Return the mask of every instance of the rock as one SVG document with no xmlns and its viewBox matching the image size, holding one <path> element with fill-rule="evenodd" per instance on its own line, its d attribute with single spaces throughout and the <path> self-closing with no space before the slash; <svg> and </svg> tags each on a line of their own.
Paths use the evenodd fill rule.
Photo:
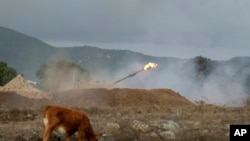
<svg viewBox="0 0 250 141">
<path fill-rule="evenodd" d="M 145 124 L 140 121 L 136 120 L 135 120 L 131 122 L 130 127 L 136 131 L 142 132 L 145 133 L 150 131 L 152 129 L 148 126 L 150 125 Z"/>
<path fill-rule="evenodd" d="M 153 132 L 149 133 L 149 136 L 152 137 L 157 138 L 158 137 L 157 133 Z"/>
<path fill-rule="evenodd" d="M 101 141 L 115 141 L 115 140 L 112 134 L 105 134 L 107 133 L 103 134 L 103 136 L 98 140 Z"/>
<path fill-rule="evenodd" d="M 166 131 L 170 131 L 174 133 L 174 134 L 178 134 L 179 132 L 179 128 L 180 130 L 179 124 L 171 120 L 169 120 L 165 123 L 162 123 L 161 128 L 165 130 Z"/>
<path fill-rule="evenodd" d="M 154 104 L 154 108 L 157 108 L 155 109 L 160 110 L 161 108 L 162 107 L 157 104 Z"/>
<path fill-rule="evenodd" d="M 162 131 L 164 132 L 160 132 L 160 136 L 165 139 L 168 140 L 175 140 L 176 138 L 175 134 L 171 131 Z"/>
<path fill-rule="evenodd" d="M 201 123 L 202 122 L 195 122 L 193 126 L 195 130 L 196 130 L 200 129 Z"/>
<path fill-rule="evenodd" d="M 112 133 L 111 134 L 118 132 L 120 128 L 120 125 L 116 123 L 107 123 L 107 124 L 104 130 L 108 133 Z"/>
<path fill-rule="evenodd" d="M 161 137 L 167 140 L 172 139 L 176 139 L 177 135 L 179 135 L 180 131 L 180 127 L 179 124 L 171 120 L 164 120 L 160 121 L 150 121 L 150 125 L 151 125 L 153 129 L 156 129 Z"/>
</svg>

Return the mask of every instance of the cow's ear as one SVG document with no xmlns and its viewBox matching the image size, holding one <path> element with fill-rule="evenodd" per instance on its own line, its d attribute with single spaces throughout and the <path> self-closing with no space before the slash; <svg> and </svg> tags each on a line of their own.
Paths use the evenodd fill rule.
<svg viewBox="0 0 250 141">
<path fill-rule="evenodd" d="M 95 136 L 98 141 L 103 135 L 103 133 L 100 133 Z"/>
</svg>

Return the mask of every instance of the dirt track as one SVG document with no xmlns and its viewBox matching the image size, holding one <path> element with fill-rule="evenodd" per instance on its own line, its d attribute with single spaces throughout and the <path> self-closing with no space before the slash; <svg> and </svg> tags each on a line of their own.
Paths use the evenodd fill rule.
<svg viewBox="0 0 250 141">
<path fill-rule="evenodd" d="M 0 140 L 3 141 L 41 141 L 43 128 L 42 117 L 42 113 L 44 105 L 51 104 L 58 104 L 75 108 L 86 112 L 90 119 L 96 132 L 103 132 L 108 135 L 101 140 L 108 141 L 136 141 L 140 140 L 145 141 L 163 140 L 180 141 L 200 140 L 205 141 L 216 141 L 229 140 L 229 124 L 250 124 L 250 106 L 242 107 L 220 107 L 202 103 L 202 102 L 194 104 L 179 94 L 169 89 L 156 89 L 152 90 L 136 89 L 114 89 L 110 90 L 104 89 L 88 89 L 86 90 L 73 90 L 54 93 L 52 100 L 36 100 L 23 97 L 17 94 L 9 93 L 0 93 Z M 58 140 L 58 137 L 54 136 L 51 140 Z M 170 128 L 170 123 L 173 123 L 174 128 Z"/>
</svg>

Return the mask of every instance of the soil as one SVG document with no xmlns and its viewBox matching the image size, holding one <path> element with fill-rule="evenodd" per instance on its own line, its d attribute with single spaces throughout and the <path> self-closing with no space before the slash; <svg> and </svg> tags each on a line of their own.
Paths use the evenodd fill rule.
<svg viewBox="0 0 250 141">
<path fill-rule="evenodd" d="M 50 95 L 47 93 L 41 91 L 33 87 L 33 86 L 26 82 L 26 80 L 19 74 L 9 82 L 3 87 L 0 88 L 0 91 L 5 92 L 12 92 L 17 93 L 22 96 L 34 99 L 50 99 Z"/>
<path fill-rule="evenodd" d="M 41 99 L 30 98 L 30 96 L 24 96 L 16 92 L 8 92 L 4 91 L 0 92 L 0 141 L 41 141 L 43 132 L 43 119 L 42 115 L 44 106 L 51 104 L 55 104 L 74 108 L 85 112 L 89 117 L 94 129 L 97 133 L 101 132 L 106 133 L 106 136 L 101 139 L 104 141 L 154 141 L 168 140 L 161 136 L 160 126 L 159 127 L 153 123 L 161 123 L 167 121 L 174 121 L 179 125 L 178 132 L 175 138 L 169 139 L 172 141 L 188 141 L 192 140 L 197 141 L 216 141 L 229 140 L 229 124 L 250 124 L 250 103 L 246 106 L 242 107 L 218 106 L 204 103 L 203 101 L 191 102 L 180 94 L 170 89 L 154 89 L 150 90 L 142 89 L 120 89 L 116 88 L 112 89 L 100 89 L 78 89 L 56 92 L 51 93 L 53 99 L 39 98 Z M 144 123 L 150 127 L 150 131 L 145 132 L 133 130 L 130 125 L 135 120 Z M 107 126 L 110 122 L 119 125 L 118 130 L 110 130 Z M 61 140 L 64 137 L 60 137 L 54 134 L 51 138 L 51 141 Z M 29 94 L 33 94 L 31 91 Z"/>
</svg>

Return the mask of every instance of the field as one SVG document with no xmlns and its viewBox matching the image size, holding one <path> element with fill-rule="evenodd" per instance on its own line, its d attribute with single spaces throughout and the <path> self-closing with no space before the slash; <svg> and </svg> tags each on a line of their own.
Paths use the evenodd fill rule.
<svg viewBox="0 0 250 141">
<path fill-rule="evenodd" d="M 224 141 L 229 140 L 229 124 L 250 124 L 250 103 L 243 107 L 218 106 L 207 104 L 203 101 L 199 101 L 191 102 L 180 94 L 170 89 L 154 89 L 150 90 L 142 89 L 77 89 L 67 91 L 54 92 L 51 100 L 40 100 L 27 98 L 15 93 L 5 92 L 0 92 L 0 141 L 41 141 L 43 132 L 43 119 L 42 114 L 44 106 L 48 104 L 56 104 L 71 107 L 83 111 L 89 116 L 94 129 L 96 133 L 102 132 L 106 134 L 101 141 L 161 141 L 165 140 L 178 141 Z M 64 138 L 53 134 L 51 141 L 59 140 Z"/>
</svg>

